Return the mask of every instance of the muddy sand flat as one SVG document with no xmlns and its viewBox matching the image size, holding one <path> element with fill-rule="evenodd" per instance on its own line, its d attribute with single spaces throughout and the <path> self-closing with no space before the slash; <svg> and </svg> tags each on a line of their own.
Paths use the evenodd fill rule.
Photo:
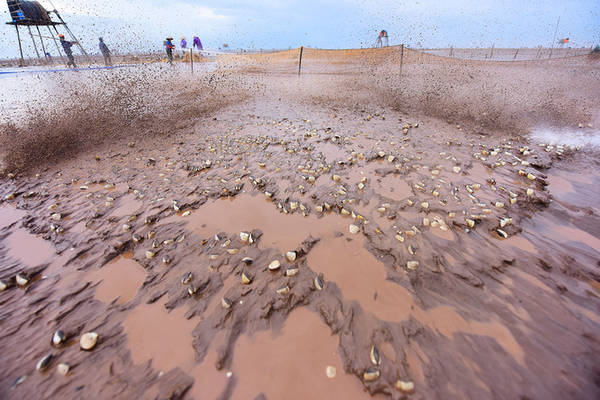
<svg viewBox="0 0 600 400">
<path fill-rule="evenodd" d="M 63 161 L 2 177 L 0 194 L 0 276 L 3 286 L 0 295 L 0 391 L 3 398 L 201 399 L 412 398 L 598 399 L 600 311 L 600 201 L 597 196 L 600 177 L 595 150 L 540 143 L 518 129 L 486 134 L 458 120 L 440 119 L 421 113 L 410 114 L 370 103 L 328 104 L 315 95 L 292 96 L 285 80 L 297 78 L 252 75 L 253 82 L 264 84 L 263 91 L 173 128 L 169 135 L 138 139 L 131 137 L 82 151 Z M 80 336 L 95 331 L 99 339 L 89 351 L 80 350 Z M 301 86 L 317 81 L 326 92 L 328 77 L 306 77 Z M 67 338 L 56 346 L 51 341 L 56 330 L 62 330 Z M 53 357 L 38 371 L 35 364 L 50 353 Z"/>
</svg>

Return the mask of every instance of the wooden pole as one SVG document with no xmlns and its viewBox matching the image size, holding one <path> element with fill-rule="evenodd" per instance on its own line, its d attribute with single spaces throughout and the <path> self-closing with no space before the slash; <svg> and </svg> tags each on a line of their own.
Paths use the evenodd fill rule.
<svg viewBox="0 0 600 400">
<path fill-rule="evenodd" d="M 515 53 L 513 59 L 516 59 L 519 51 L 519 49 L 517 48 Z"/>
<path fill-rule="evenodd" d="M 404 44 L 401 44 L 401 54 L 400 65 L 399 78 L 401 78 L 403 65 L 404 46 Z"/>
<path fill-rule="evenodd" d="M 56 9 L 53 12 L 58 18 L 64 26 L 66 30 L 69 34 L 72 39 L 73 39 L 87 59 L 89 64 L 91 65 L 91 59 L 79 41 L 72 32 L 69 28 L 65 21 L 62 18 Z"/>
<path fill-rule="evenodd" d="M 449 57 L 452 57 L 453 55 L 453 48 L 454 47 L 450 46 L 449 55 Z"/>
<path fill-rule="evenodd" d="M 302 74 L 301 73 L 302 60 L 303 52 L 303 47 L 302 45 L 300 49 L 299 60 L 299 64 L 298 75 Z"/>
<path fill-rule="evenodd" d="M 493 58 L 494 48 L 495 44 L 492 44 L 490 55 L 489 59 L 490 58 L 491 59 Z"/>
<path fill-rule="evenodd" d="M 53 36 L 52 32 L 49 26 L 47 26 L 50 36 L 52 37 L 57 49 L 59 56 L 64 63 L 64 58 L 60 49 L 60 47 L 57 40 L 55 36 Z M 54 27 L 56 32 L 58 33 L 56 27 Z"/>
<path fill-rule="evenodd" d="M 19 66 L 24 66 L 24 59 L 23 55 L 22 46 L 20 38 L 20 34 L 19 32 L 18 25 L 15 24 L 19 46 L 21 61 L 21 65 Z"/>
<path fill-rule="evenodd" d="M 557 22 L 556 26 L 552 43 L 550 53 L 548 58 L 551 58 L 552 56 L 554 46 L 555 40 L 556 42 L 556 37 L 559 24 L 560 20 L 560 15 L 557 20 Z"/>
<path fill-rule="evenodd" d="M 43 40 L 43 38 L 39 29 L 39 26 L 36 26 L 37 32 L 38 30 L 38 35 L 40 39 L 42 47 L 43 55 L 44 53 L 44 58 L 47 64 L 48 58 L 47 60 L 47 55 L 45 47 Z"/>
<path fill-rule="evenodd" d="M 190 48 L 190 53 L 191 69 L 191 70 L 192 75 L 194 71 L 194 67 L 193 62 L 194 64 L 193 57 L 193 48 L 194 47 Z"/>
<path fill-rule="evenodd" d="M 39 61 L 40 57 L 39 52 L 36 45 L 34 37 L 32 33 L 31 28 L 30 26 L 27 26 L 29 32 L 34 48 L 35 51 L 38 59 Z"/>
</svg>

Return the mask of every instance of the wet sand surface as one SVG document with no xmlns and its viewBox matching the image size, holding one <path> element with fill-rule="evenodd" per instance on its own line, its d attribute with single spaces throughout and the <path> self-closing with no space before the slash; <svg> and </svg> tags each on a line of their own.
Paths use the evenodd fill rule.
<svg viewBox="0 0 600 400">
<path fill-rule="evenodd" d="M 289 95 L 288 79 L 248 75 L 273 96 L 255 96 L 227 106 L 172 131 L 169 136 L 105 144 L 36 171 L 2 177 L 0 193 L 0 277 L 4 286 L 0 294 L 0 388 L 3 398 L 278 399 L 333 398 L 449 399 L 453 398 L 594 399 L 599 397 L 600 311 L 600 218 L 598 150 L 563 149 L 528 140 L 526 131 L 486 134 L 426 115 L 408 115 L 392 108 L 362 104 L 361 109 L 324 104 L 312 94 Z M 98 332 L 98 341 L 91 351 L 80 350 L 79 337 L 89 331 Z M 302 80 L 331 91 L 326 76 Z M 55 347 L 50 341 L 58 328 L 66 333 L 66 342 Z M 53 355 L 47 370 L 36 371 L 36 363 L 47 354 Z M 59 362 L 71 365 L 66 377 L 57 372 Z"/>
</svg>

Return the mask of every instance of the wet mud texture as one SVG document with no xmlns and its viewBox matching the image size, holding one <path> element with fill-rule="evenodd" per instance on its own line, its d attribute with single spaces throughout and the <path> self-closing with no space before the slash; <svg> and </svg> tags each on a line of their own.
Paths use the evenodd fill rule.
<svg viewBox="0 0 600 400">
<path fill-rule="evenodd" d="M 301 390 L 315 382 L 319 397 L 380 398 L 469 398 L 594 399 L 599 393 L 599 205 L 592 195 L 600 180 L 595 152 L 529 143 L 523 130 L 483 135 L 476 129 L 422 115 L 407 115 L 365 100 L 360 106 L 314 105 L 310 99 L 319 87 L 328 96 L 332 79 L 312 76 L 296 87 L 301 95 L 295 98 L 287 77 L 251 76 L 247 79 L 260 85 L 256 95 L 194 120 L 167 136 L 142 136 L 83 150 L 71 159 L 37 168 L 7 170 L 0 189 L 0 277 L 8 287 L 0 293 L 2 336 L 0 340 L 0 386 L 6 398 L 223 398 L 307 398 Z M 92 351 L 79 350 L 79 337 L 90 330 L 100 334 Z M 66 332 L 67 342 L 57 348 L 50 343 L 57 328 Z M 49 353 L 54 354 L 46 371 L 36 371 L 36 362 Z M 56 370 L 61 361 L 72 367 L 65 377 Z M 295 380 L 303 383 L 296 391 L 284 392 Z M 25 286 L 16 285 L 16 275 L 29 280 Z"/>
</svg>

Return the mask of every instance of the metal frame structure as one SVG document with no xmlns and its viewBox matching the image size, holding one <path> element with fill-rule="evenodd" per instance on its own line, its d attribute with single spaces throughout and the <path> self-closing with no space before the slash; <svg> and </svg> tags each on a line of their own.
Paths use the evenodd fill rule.
<svg viewBox="0 0 600 400">
<path fill-rule="evenodd" d="M 36 41 L 36 37 L 39 39 L 44 57 L 44 61 L 48 63 L 48 55 L 44 41 L 44 38 L 54 41 L 59 55 L 64 60 L 57 37 L 60 33 L 57 27 L 62 26 L 72 42 L 76 44 L 90 63 L 89 56 L 79 41 L 75 36 L 50 0 L 48 1 L 54 10 L 47 10 L 36 1 L 6 0 L 12 21 L 5 24 L 15 26 L 20 54 L 20 66 L 25 66 L 25 61 L 23 51 L 22 40 L 19 27 L 26 27 L 32 42 L 38 60 L 41 60 Z M 23 11 L 23 6 L 30 7 L 33 5 L 37 7 L 42 16 L 39 20 L 30 18 Z M 50 36 L 43 36 L 40 29 L 45 26 L 48 30 Z M 31 30 L 33 26 L 37 31 L 37 35 Z"/>
</svg>

